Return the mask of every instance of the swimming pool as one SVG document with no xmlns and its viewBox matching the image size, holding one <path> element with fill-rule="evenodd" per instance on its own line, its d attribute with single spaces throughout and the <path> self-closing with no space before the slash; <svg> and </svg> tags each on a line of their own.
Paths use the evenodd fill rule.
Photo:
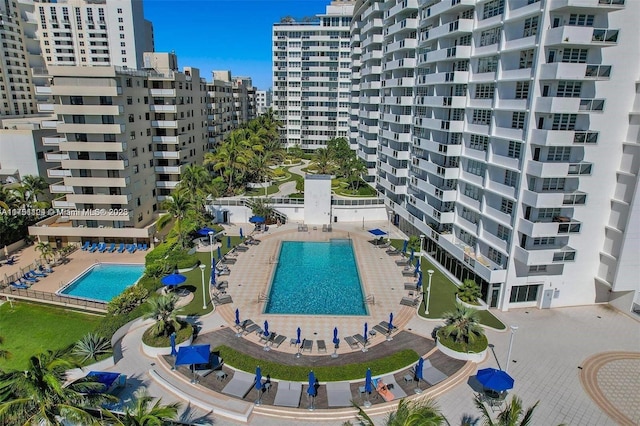
<svg viewBox="0 0 640 426">
<path fill-rule="evenodd" d="M 108 302 L 121 293 L 128 287 L 133 285 L 142 277 L 145 268 L 144 265 L 120 264 L 97 264 L 90 267 L 60 290 L 56 293 L 87 299 Z"/>
<path fill-rule="evenodd" d="M 268 299 L 263 312 L 273 314 L 326 315 L 367 315 L 367 309 L 364 301 L 363 292 L 351 241 L 334 239 L 328 242 L 299 242 L 283 241 L 281 244 L 278 264 L 272 279 Z"/>
</svg>

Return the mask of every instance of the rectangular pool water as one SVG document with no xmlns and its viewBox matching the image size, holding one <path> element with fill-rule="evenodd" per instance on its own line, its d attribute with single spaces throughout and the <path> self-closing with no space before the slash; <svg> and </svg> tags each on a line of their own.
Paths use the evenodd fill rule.
<svg viewBox="0 0 640 426">
<path fill-rule="evenodd" d="M 96 264 L 86 270 L 56 293 L 77 297 L 93 300 L 108 302 L 138 281 L 144 273 L 145 265 L 117 264 Z"/>
<path fill-rule="evenodd" d="M 353 249 L 350 240 L 333 240 L 328 242 L 282 242 L 277 266 L 271 284 L 268 299 L 264 312 L 274 314 L 323 315 L 368 315 Z"/>
</svg>

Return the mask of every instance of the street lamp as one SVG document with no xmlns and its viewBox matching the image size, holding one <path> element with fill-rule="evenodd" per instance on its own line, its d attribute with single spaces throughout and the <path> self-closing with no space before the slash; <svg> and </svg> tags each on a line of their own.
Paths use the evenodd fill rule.
<svg viewBox="0 0 640 426">
<path fill-rule="evenodd" d="M 434 270 L 429 269 L 427 272 L 428 274 L 428 280 L 427 295 L 426 300 L 424 297 L 424 290 L 423 291 L 423 300 L 425 300 L 425 310 L 425 314 L 428 315 L 429 313 L 429 308 L 430 292 L 432 277 L 433 273 L 434 275 Z M 424 288 L 424 286 L 423 285 L 423 290 Z"/>
<path fill-rule="evenodd" d="M 391 221 L 392 211 L 388 211 L 390 212 L 387 212 L 388 220 L 388 238 L 390 242 L 391 236 L 391 230 L 390 225 Z"/>
<path fill-rule="evenodd" d="M 509 365 L 511 358 L 512 349 L 515 332 L 518 330 L 518 326 L 514 325 L 510 325 L 511 332 L 510 339 L 507 358 L 507 362 L 505 366 L 505 372 L 508 372 Z"/>
<path fill-rule="evenodd" d="M 202 281 L 203 299 L 203 309 L 206 309 L 206 293 L 204 276 L 204 272 L 206 267 L 204 264 L 200 264 L 201 276 Z"/>
<path fill-rule="evenodd" d="M 425 236 L 426 235 L 422 234 L 420 236 L 420 257 L 422 256 L 422 252 L 424 244 Z"/>
<path fill-rule="evenodd" d="M 210 247 L 210 259 L 212 269 L 214 267 L 213 260 L 213 237 L 214 233 L 213 231 L 209 231 L 208 233 L 209 237 Z"/>
</svg>

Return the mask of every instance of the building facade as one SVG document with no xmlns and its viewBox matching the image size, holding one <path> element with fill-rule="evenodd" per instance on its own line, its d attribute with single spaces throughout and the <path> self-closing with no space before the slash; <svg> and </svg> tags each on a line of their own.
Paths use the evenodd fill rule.
<svg viewBox="0 0 640 426">
<path fill-rule="evenodd" d="M 312 150 L 326 146 L 328 140 L 338 137 L 349 138 L 349 123 L 351 79 L 350 39 L 349 30 L 354 3 L 347 1 L 333 1 L 326 9 L 326 13 L 317 15 L 315 20 L 308 22 L 296 22 L 287 18 L 273 26 L 273 109 L 278 118 L 283 124 L 281 139 L 285 147 L 298 146 L 303 149 Z"/>
<path fill-rule="evenodd" d="M 406 0 L 357 1 L 352 24 L 353 87 L 351 137 L 372 172 L 375 159 L 375 185 L 393 214 L 393 221 L 409 234 L 422 236 L 425 251 L 459 279 L 473 279 L 481 285 L 484 299 L 491 307 L 557 307 L 609 301 L 615 296 L 627 309 L 639 300 L 637 259 L 640 245 L 632 216 L 638 177 L 637 106 L 634 96 L 640 69 L 637 59 L 640 35 L 634 17 L 640 16 L 640 2 L 617 0 L 461 0 L 426 1 Z"/>
</svg>

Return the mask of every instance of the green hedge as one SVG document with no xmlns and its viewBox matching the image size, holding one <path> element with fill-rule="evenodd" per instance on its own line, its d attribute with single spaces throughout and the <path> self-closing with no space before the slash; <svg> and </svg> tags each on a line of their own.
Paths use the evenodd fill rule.
<svg viewBox="0 0 640 426">
<path fill-rule="evenodd" d="M 154 336 L 150 331 L 151 327 L 145 331 L 142 338 L 143 343 L 149 346 L 154 347 L 170 347 L 170 338 L 167 336 Z M 176 344 L 186 341 L 189 337 L 193 335 L 193 328 L 191 324 L 184 322 L 180 322 L 182 328 L 176 332 Z"/>
<path fill-rule="evenodd" d="M 308 379 L 308 373 L 312 368 L 319 381 L 335 381 L 354 380 L 364 378 L 367 368 L 371 368 L 372 374 L 376 376 L 405 368 L 417 362 L 419 356 L 414 350 L 408 349 L 400 351 L 387 357 L 381 358 L 364 363 L 350 364 L 339 366 L 299 366 L 283 365 L 279 363 L 253 358 L 227 346 L 218 346 L 212 350 L 218 351 L 226 364 L 243 371 L 253 372 L 259 364 L 264 377 L 268 374 L 273 378 L 292 381 L 304 381 Z"/>
<path fill-rule="evenodd" d="M 479 336 L 473 343 L 468 346 L 464 343 L 455 342 L 451 337 L 443 337 L 441 328 L 437 334 L 438 341 L 443 345 L 448 348 L 458 352 L 465 353 L 469 352 L 472 353 L 479 353 L 488 348 L 488 340 L 485 335 Z"/>
<path fill-rule="evenodd" d="M 112 338 L 114 333 L 121 327 L 129 322 L 134 320 L 146 314 L 148 310 L 148 304 L 143 303 L 126 314 L 119 314 L 115 315 L 107 314 L 96 328 L 95 333 L 108 339 Z"/>
</svg>

